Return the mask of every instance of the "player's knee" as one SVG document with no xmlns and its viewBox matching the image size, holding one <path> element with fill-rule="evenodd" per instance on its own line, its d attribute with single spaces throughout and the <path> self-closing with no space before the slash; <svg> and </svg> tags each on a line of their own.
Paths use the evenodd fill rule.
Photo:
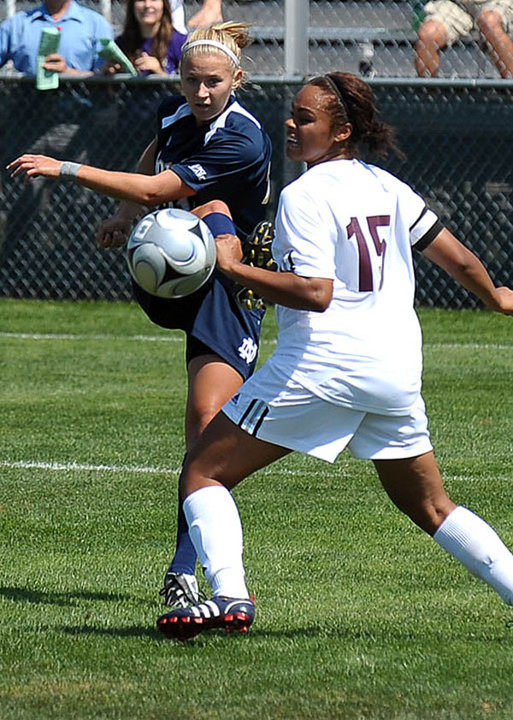
<svg viewBox="0 0 513 720">
<path fill-rule="evenodd" d="M 193 212 L 201 218 L 213 213 L 220 213 L 231 217 L 231 213 L 227 204 L 223 201 L 217 199 L 208 202 L 196 208 Z"/>
<path fill-rule="evenodd" d="M 400 508 L 415 524 L 428 534 L 432 536 L 440 526 L 445 519 L 455 507 L 454 503 L 446 496 L 437 501 L 427 500 L 415 502 L 408 506 Z"/>
<path fill-rule="evenodd" d="M 477 18 L 476 23 L 480 31 L 485 35 L 490 32 L 495 31 L 499 29 L 502 30 L 502 17 L 496 10 L 483 10 Z"/>
<path fill-rule="evenodd" d="M 431 47 L 441 48 L 445 46 L 447 42 L 446 35 L 443 25 L 437 21 L 433 20 L 428 20 L 421 25 L 418 31 L 418 36 L 416 46 Z"/>
<path fill-rule="evenodd" d="M 205 486 L 205 480 L 202 476 L 198 474 L 190 464 L 186 463 L 183 468 L 180 476 L 179 485 L 179 495 L 183 502 L 190 494 Z"/>
<path fill-rule="evenodd" d="M 217 413 L 219 409 L 219 404 L 214 402 L 210 403 L 206 402 L 200 406 L 197 405 L 189 406 L 187 414 L 187 441 L 188 448 L 192 447 L 198 439 L 209 423 Z"/>
</svg>

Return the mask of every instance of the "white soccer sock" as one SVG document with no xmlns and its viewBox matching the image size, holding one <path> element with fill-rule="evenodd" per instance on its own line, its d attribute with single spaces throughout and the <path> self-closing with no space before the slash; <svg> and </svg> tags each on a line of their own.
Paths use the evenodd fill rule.
<svg viewBox="0 0 513 720">
<path fill-rule="evenodd" d="M 182 504 L 189 528 L 189 533 L 214 594 L 234 598 L 248 598 L 249 594 L 245 584 L 245 574 L 242 560 L 243 548 L 243 535 L 239 514 L 234 500 L 230 492 L 223 486 L 209 486 L 200 489 L 189 495 Z"/>
<path fill-rule="evenodd" d="M 483 580 L 496 590 L 503 600 L 513 606 L 513 555 L 504 544 L 494 530 L 482 519 L 464 507 L 458 505 L 444 520 L 433 536 L 437 543 L 457 559 L 473 574 Z"/>
</svg>

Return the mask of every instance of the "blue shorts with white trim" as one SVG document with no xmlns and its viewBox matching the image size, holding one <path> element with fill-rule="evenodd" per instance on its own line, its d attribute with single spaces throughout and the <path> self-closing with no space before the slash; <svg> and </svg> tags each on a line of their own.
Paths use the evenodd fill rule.
<svg viewBox="0 0 513 720">
<path fill-rule="evenodd" d="M 258 354 L 261 325 L 265 310 L 245 310 L 238 305 L 234 299 L 233 282 L 216 270 L 209 282 L 192 295 L 178 299 L 168 299 L 152 296 L 133 282 L 133 290 L 135 298 L 151 321 L 164 328 L 184 330 L 187 336 L 187 361 L 209 351 L 217 355 L 238 371 L 245 381 L 255 370 Z"/>
</svg>

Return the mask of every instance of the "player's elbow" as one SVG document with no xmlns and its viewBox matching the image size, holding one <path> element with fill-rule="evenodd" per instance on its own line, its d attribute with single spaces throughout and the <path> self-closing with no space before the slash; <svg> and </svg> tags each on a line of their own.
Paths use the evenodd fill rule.
<svg viewBox="0 0 513 720">
<path fill-rule="evenodd" d="M 457 252 L 451 257 L 447 267 L 447 270 L 449 274 L 457 279 L 470 275 L 475 271 L 476 265 L 480 264 L 475 255 L 469 250 L 462 245 Z"/>
<path fill-rule="evenodd" d="M 330 302 L 320 298 L 313 298 L 309 304 L 308 310 L 315 312 L 321 313 L 325 311 L 329 306 Z"/>
<path fill-rule="evenodd" d="M 190 197 L 196 194 L 195 190 L 188 186 L 177 174 L 170 170 L 166 170 L 154 176 L 146 176 L 139 185 L 141 197 L 140 202 L 150 207 L 154 207 L 168 204 L 179 199 Z"/>
<path fill-rule="evenodd" d="M 142 179 L 139 185 L 139 197 L 138 199 L 140 203 L 152 208 L 167 204 L 186 194 L 184 193 L 179 193 L 176 186 L 174 174 L 167 172 L 152 176 L 147 176 Z"/>
<path fill-rule="evenodd" d="M 328 307 L 332 299 L 333 291 L 333 283 L 331 280 L 319 278 L 310 278 L 308 284 L 308 292 L 305 297 L 305 309 L 314 312 L 324 312 Z"/>
<path fill-rule="evenodd" d="M 149 191 L 143 193 L 139 202 L 144 205 L 151 208 L 156 207 L 165 203 L 169 201 L 167 198 L 163 198 L 162 194 Z"/>
</svg>

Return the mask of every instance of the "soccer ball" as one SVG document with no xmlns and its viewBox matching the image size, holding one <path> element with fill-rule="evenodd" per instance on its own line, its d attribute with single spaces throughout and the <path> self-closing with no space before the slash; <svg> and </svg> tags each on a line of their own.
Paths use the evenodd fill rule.
<svg viewBox="0 0 513 720">
<path fill-rule="evenodd" d="M 145 291 L 156 296 L 170 299 L 184 297 L 194 292 L 206 283 L 214 269 L 216 260 L 216 248 L 214 238 L 207 225 L 195 215 L 185 210 L 168 208 L 151 212 L 142 218 L 133 229 L 128 240 L 126 253 L 129 271 L 135 282 Z"/>
</svg>

